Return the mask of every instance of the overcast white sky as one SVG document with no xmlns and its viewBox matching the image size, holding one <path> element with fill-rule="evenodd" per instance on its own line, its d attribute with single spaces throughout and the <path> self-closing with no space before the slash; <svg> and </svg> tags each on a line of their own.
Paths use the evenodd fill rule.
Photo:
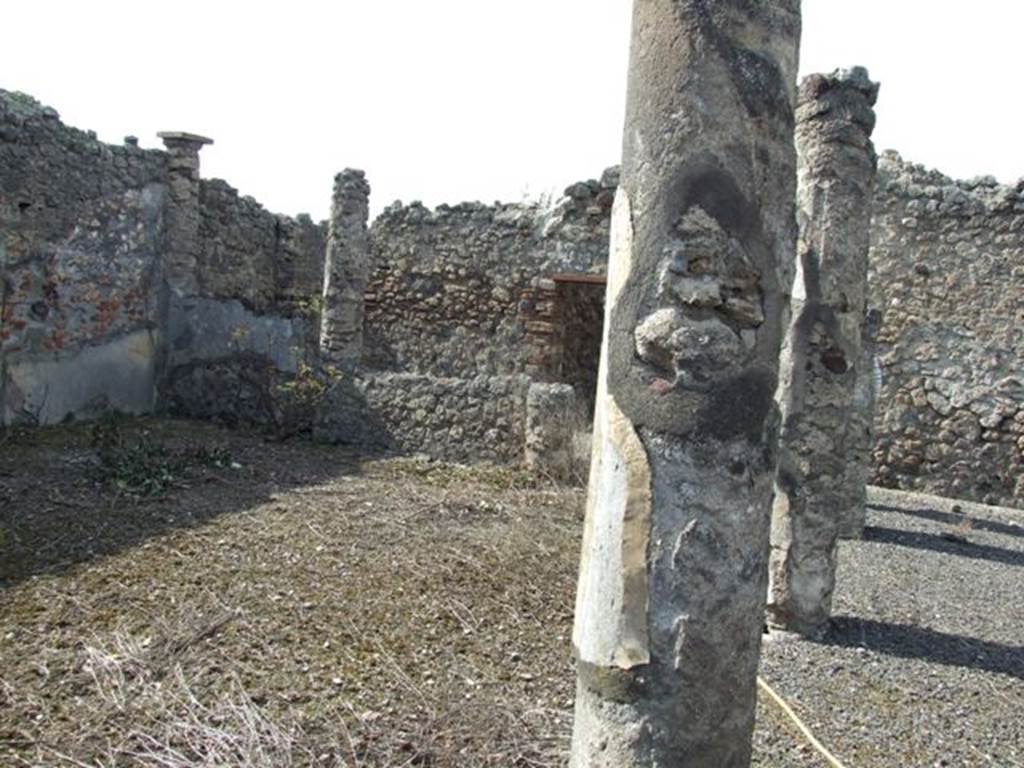
<svg viewBox="0 0 1024 768">
<path fill-rule="evenodd" d="M 202 150 L 203 176 L 220 176 L 275 211 L 326 216 L 333 173 L 349 165 L 367 170 L 376 211 L 396 198 L 437 202 L 512 200 L 596 175 L 619 160 L 631 0 L 292 0 L 288 2 L 193 0 L 155 3 L 150 0 L 1 0 L 0 87 L 28 92 L 58 110 L 67 124 L 94 129 L 107 142 L 136 134 L 144 146 L 158 146 L 157 130 L 185 130 L 212 136 L 217 143 Z M 863 63 L 882 84 L 876 144 L 959 177 L 991 173 L 1006 183 L 1024 175 L 1024 106 L 1020 36 L 1024 26 L 1024 2 L 1005 0 L 804 0 L 803 73 Z"/>
</svg>

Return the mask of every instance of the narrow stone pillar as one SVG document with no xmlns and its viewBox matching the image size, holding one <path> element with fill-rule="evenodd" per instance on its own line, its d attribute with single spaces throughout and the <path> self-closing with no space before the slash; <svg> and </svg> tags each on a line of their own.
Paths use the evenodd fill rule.
<svg viewBox="0 0 1024 768">
<path fill-rule="evenodd" d="M 526 466 L 531 471 L 557 481 L 571 481 L 575 471 L 574 441 L 578 430 L 584 421 L 573 386 L 567 384 L 534 382 L 529 385 L 526 402 L 525 455 Z"/>
<path fill-rule="evenodd" d="M 575 768 L 734 767 L 749 765 L 767 573 L 769 519 L 778 417 L 774 396 L 795 244 L 796 159 L 793 143 L 793 107 L 800 27 L 799 0 L 752 3 L 739 0 L 635 0 L 621 183 L 614 202 L 604 334 L 596 406 L 593 449 L 573 636 L 578 674 L 571 766 Z"/>
<path fill-rule="evenodd" d="M 851 427 L 859 369 L 865 364 L 862 338 L 866 304 L 867 263 L 876 157 L 870 138 L 876 120 L 872 107 L 879 91 L 863 68 L 806 77 L 799 90 L 796 133 L 799 156 L 799 239 L 797 276 L 793 287 L 792 320 L 784 347 L 779 398 L 783 419 L 772 524 L 772 552 L 767 616 L 770 628 L 814 636 L 828 624 L 835 578 L 837 540 L 842 519 L 848 515 L 852 495 L 847 483 L 857 475 L 848 471 L 849 462 L 862 460 L 856 453 Z"/>
<path fill-rule="evenodd" d="M 169 153 L 169 203 L 167 217 L 167 231 L 169 248 L 166 277 L 168 284 L 177 296 L 194 295 L 197 291 L 197 262 L 200 251 L 200 172 L 199 150 L 205 145 L 214 143 L 212 139 L 186 132 L 158 132 L 158 136 L 163 142 Z"/>
<path fill-rule="evenodd" d="M 364 298 L 369 277 L 370 262 L 368 225 L 370 188 L 363 171 L 347 169 L 335 177 L 325 262 L 320 347 L 322 363 L 344 370 L 351 370 L 358 365 L 362 352 L 364 308 Z"/>
</svg>

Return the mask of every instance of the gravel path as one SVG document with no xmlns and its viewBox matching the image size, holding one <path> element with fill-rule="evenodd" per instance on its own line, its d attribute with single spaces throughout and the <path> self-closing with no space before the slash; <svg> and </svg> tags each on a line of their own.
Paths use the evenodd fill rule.
<svg viewBox="0 0 1024 768">
<path fill-rule="evenodd" d="M 124 444 L 143 437 L 181 456 L 206 457 L 184 468 L 172 467 L 170 486 L 153 498 L 133 498 L 96 482 L 88 431 L 78 427 L 14 436 L 0 446 L 0 766 L 312 765 L 554 768 L 565 764 L 574 681 L 569 646 L 583 491 L 539 486 L 517 471 L 457 468 L 408 460 L 368 460 L 300 442 L 281 444 L 204 425 L 141 421 L 125 428 Z M 833 631 L 820 642 L 791 641 L 766 643 L 761 673 L 848 768 L 911 766 L 1024 766 L 1024 579 L 1024 513 L 881 490 L 872 492 L 866 539 L 843 544 Z M 786 768 L 825 765 L 772 703 L 759 704 L 755 765 Z M 198 751 L 215 749 L 222 758 L 200 763 Z M 194 447 L 217 448 L 213 462 Z"/>
<path fill-rule="evenodd" d="M 849 766 L 1024 766 L 1024 532 L 1023 512 L 872 488 L 865 540 L 842 543 L 832 631 L 820 642 L 788 641 L 765 644 L 761 674 L 794 707 L 820 740 Z M 823 763 L 805 748 L 794 748 L 790 728 L 763 703 L 757 738 L 758 766 L 815 766 Z"/>
</svg>

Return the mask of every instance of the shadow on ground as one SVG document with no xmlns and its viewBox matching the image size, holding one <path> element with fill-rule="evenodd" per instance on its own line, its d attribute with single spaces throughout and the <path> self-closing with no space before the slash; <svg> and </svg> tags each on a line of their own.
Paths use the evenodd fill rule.
<svg viewBox="0 0 1024 768">
<path fill-rule="evenodd" d="M 944 512 L 936 509 L 901 507 L 873 503 L 868 505 L 870 509 L 886 512 L 890 512 L 914 516 L 935 522 L 955 526 L 968 521 L 973 529 L 1017 537 L 1024 537 L 1024 526 L 1010 524 L 998 521 L 963 514 Z"/>
<path fill-rule="evenodd" d="M 882 527 L 867 526 L 864 531 L 863 541 L 904 546 L 957 556 L 989 561 L 1013 566 L 1024 567 L 1024 552 L 972 542 L 968 540 L 959 541 L 944 537 L 940 534 L 901 530 Z"/>
<path fill-rule="evenodd" d="M 873 652 L 908 659 L 917 659 L 949 666 L 963 667 L 986 672 L 999 673 L 1024 680 L 1024 646 L 1010 646 L 913 626 L 895 624 L 847 616 L 833 617 L 828 633 L 817 642 L 827 645 L 848 648 L 865 648 Z"/>
<path fill-rule="evenodd" d="M 272 500 L 276 493 L 360 473 L 360 461 L 366 457 L 344 447 L 312 446 L 305 440 L 281 442 L 252 440 L 252 436 L 207 424 L 153 419 L 131 419 L 121 424 L 126 440 L 146 439 L 177 450 L 216 449 L 231 458 L 226 467 L 192 467 L 189 472 L 174 480 L 167 492 L 149 497 L 132 496 L 95 479 L 97 453 L 91 442 L 90 425 L 22 430 L 15 434 L 8 433 L 0 446 L 0 590 L 37 575 L 59 573 L 81 563 L 129 549 L 173 529 L 198 527 L 221 515 L 243 511 Z"/>
</svg>

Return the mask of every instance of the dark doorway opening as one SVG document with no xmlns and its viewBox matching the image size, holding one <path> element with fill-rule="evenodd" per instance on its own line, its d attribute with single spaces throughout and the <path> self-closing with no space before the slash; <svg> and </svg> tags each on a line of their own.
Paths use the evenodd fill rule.
<svg viewBox="0 0 1024 768">
<path fill-rule="evenodd" d="M 606 278 L 602 275 L 576 274 L 561 274 L 553 276 L 559 331 L 559 345 L 561 350 L 558 380 L 573 385 L 580 403 L 589 415 L 593 414 L 603 331 Z"/>
</svg>

